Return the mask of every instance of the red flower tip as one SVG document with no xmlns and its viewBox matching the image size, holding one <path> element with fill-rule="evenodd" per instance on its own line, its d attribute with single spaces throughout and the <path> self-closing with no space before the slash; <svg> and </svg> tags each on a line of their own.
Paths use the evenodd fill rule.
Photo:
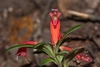
<svg viewBox="0 0 100 67">
<path fill-rule="evenodd" d="M 58 19 L 61 13 L 57 11 L 59 10 L 57 9 L 52 9 L 50 13 L 48 14 L 51 16 L 53 25 L 56 27 L 59 21 Z"/>
<path fill-rule="evenodd" d="M 60 46 L 60 50 L 63 50 L 72 51 L 72 48 L 65 46 Z"/>
<path fill-rule="evenodd" d="M 25 41 L 21 43 L 24 44 L 28 44 L 33 45 L 38 43 L 34 41 Z"/>
<path fill-rule="evenodd" d="M 18 56 L 24 56 L 22 57 L 26 58 L 26 48 L 19 48 L 16 54 Z"/>
</svg>

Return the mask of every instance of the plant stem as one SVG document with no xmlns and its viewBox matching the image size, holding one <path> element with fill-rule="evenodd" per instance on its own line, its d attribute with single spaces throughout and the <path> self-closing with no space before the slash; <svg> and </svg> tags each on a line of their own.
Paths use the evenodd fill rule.
<svg viewBox="0 0 100 67">
<path fill-rule="evenodd" d="M 64 67 L 69 67 L 69 62 L 64 62 Z"/>
<path fill-rule="evenodd" d="M 58 67 L 62 67 L 62 64 L 60 63 L 59 62 Z"/>
<path fill-rule="evenodd" d="M 53 47 L 55 58 L 55 60 L 57 64 L 55 64 L 59 66 L 57 67 L 62 67 L 62 65 L 60 61 L 59 62 L 59 58 L 58 60 L 56 55 L 57 51 L 56 53 L 56 47 L 55 46 Z"/>
</svg>

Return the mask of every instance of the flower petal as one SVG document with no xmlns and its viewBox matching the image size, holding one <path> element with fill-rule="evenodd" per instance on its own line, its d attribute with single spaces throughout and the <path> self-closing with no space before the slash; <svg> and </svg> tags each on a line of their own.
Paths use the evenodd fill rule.
<svg viewBox="0 0 100 67">
<path fill-rule="evenodd" d="M 25 41 L 21 43 L 23 44 L 27 44 L 34 45 L 38 43 L 35 41 Z"/>
<path fill-rule="evenodd" d="M 52 45 L 53 43 L 54 47 L 60 38 L 60 19 L 59 21 L 60 12 L 58 12 L 58 9 L 51 9 L 53 10 L 49 13 L 51 17 L 50 25 L 51 37 Z"/>
<path fill-rule="evenodd" d="M 60 50 L 63 50 L 72 51 L 72 48 L 65 46 L 60 46 Z"/>
<path fill-rule="evenodd" d="M 25 59 L 26 57 L 26 50 L 28 49 L 24 48 L 19 48 L 16 54 L 17 56 L 21 56 L 20 55 L 24 57 Z"/>
</svg>

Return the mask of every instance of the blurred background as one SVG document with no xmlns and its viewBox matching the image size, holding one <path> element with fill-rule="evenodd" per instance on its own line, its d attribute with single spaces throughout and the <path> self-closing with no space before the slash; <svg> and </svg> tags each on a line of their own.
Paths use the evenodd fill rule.
<svg viewBox="0 0 100 67">
<path fill-rule="evenodd" d="M 11 46 L 15 45 L 27 40 L 42 42 L 43 41 L 48 43 L 49 41 L 50 43 L 50 32 L 49 27 L 50 19 L 49 12 L 50 12 L 52 8 L 58 8 L 61 13 L 60 19 L 61 21 L 61 31 L 63 35 L 68 29 L 78 24 L 81 24 L 82 26 L 83 27 L 75 31 L 68 36 L 69 37 L 73 40 L 69 42 L 67 42 L 68 46 L 72 47 L 73 48 L 80 46 L 84 46 L 85 48 L 88 52 L 91 57 L 92 57 L 93 61 L 92 63 L 83 63 L 82 61 L 82 65 L 77 66 L 73 61 L 70 65 L 70 67 L 100 67 L 100 0 L 0 0 L 0 67 L 39 67 L 40 62 L 48 56 L 41 54 L 39 55 L 33 54 L 33 50 L 32 49 L 28 49 L 27 56 L 27 58 L 30 63 L 30 64 L 25 63 L 23 58 L 21 57 L 20 56 L 18 62 L 16 59 L 16 53 L 17 49 L 15 49 L 5 54 L 5 50 Z M 45 67 L 55 67 L 57 66 L 51 63 L 47 63 Z"/>
</svg>

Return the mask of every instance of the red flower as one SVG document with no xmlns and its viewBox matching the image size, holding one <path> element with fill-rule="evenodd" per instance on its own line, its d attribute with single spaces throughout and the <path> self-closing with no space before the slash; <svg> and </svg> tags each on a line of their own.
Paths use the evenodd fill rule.
<svg viewBox="0 0 100 67">
<path fill-rule="evenodd" d="M 80 53 L 81 54 L 76 55 L 76 59 L 78 60 L 82 60 L 84 62 L 91 62 L 92 60 L 90 57 L 84 54 Z"/>
<path fill-rule="evenodd" d="M 52 43 L 55 47 L 56 45 L 56 44 L 60 38 L 61 37 L 60 30 L 60 24 L 59 17 L 61 13 L 57 11 L 59 10 L 57 9 L 52 9 L 52 11 L 48 14 L 51 16 L 50 27 L 51 35 Z"/>
<path fill-rule="evenodd" d="M 84 62 L 91 62 L 92 61 L 91 57 L 88 56 L 84 54 L 80 53 L 81 54 L 78 54 L 75 56 L 76 60 L 80 60 Z M 60 46 L 60 50 L 63 50 L 72 51 L 72 48 L 65 46 Z"/>
<path fill-rule="evenodd" d="M 20 48 L 19 48 L 16 54 L 17 56 L 21 56 L 25 58 L 26 58 L 26 53 L 27 49 L 24 47 Z M 37 44 L 37 42 L 31 41 L 25 41 L 21 43 L 24 44 L 33 45 Z"/>
<path fill-rule="evenodd" d="M 16 54 L 17 56 L 21 56 L 25 58 L 26 58 L 26 48 L 19 48 Z"/>
<path fill-rule="evenodd" d="M 34 45 L 38 43 L 34 41 L 33 41 L 25 41 L 21 43 L 23 44 L 27 44 Z"/>
<path fill-rule="evenodd" d="M 72 51 L 72 48 L 64 46 L 60 46 L 60 50 L 63 50 Z"/>
</svg>

